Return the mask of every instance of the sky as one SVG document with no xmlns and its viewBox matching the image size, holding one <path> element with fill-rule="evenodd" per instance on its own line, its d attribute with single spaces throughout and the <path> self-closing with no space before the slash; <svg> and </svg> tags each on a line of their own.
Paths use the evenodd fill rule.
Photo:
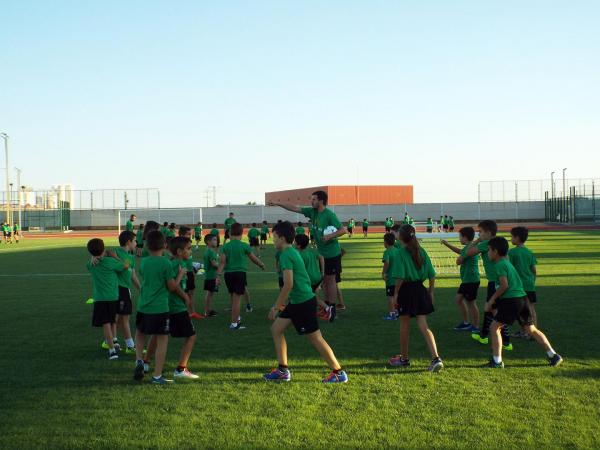
<svg viewBox="0 0 600 450">
<path fill-rule="evenodd" d="M 39 189 L 70 182 L 77 189 L 159 187 L 163 207 L 204 206 L 207 186 L 217 186 L 218 203 L 264 202 L 264 191 L 332 184 L 414 184 L 416 202 L 476 201 L 479 180 L 543 179 L 567 166 L 569 178 L 600 177 L 600 1 L 304 1 L 239 1 L 200 2 L 106 1 L 100 2 L 3 0 L 0 15 L 0 131 L 10 134 L 10 166 L 22 169 L 22 183 Z"/>
</svg>

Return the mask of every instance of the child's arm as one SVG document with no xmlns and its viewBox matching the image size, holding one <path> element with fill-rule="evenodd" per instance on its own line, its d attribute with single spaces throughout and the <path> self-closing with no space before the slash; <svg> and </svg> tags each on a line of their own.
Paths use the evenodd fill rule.
<svg viewBox="0 0 600 450">
<path fill-rule="evenodd" d="M 394 303 L 396 303 L 397 305 L 398 299 L 398 294 L 401 287 L 404 281 L 403 279 L 397 277 L 395 285 L 394 299 Z"/>
<path fill-rule="evenodd" d="M 440 240 L 441 244 L 445 246 L 455 253 L 460 254 L 461 250 L 458 248 L 450 244 L 445 240 Z"/>
<path fill-rule="evenodd" d="M 226 264 L 226 256 L 223 252 L 220 257 L 220 262 L 218 267 L 217 274 L 219 277 L 223 272 L 224 268 Z"/>
<path fill-rule="evenodd" d="M 139 291 L 141 290 L 141 286 L 135 270 L 133 270 L 132 273 L 132 280 L 133 284 L 138 290 Z"/>
<path fill-rule="evenodd" d="M 285 308 L 285 303 L 293 287 L 294 280 L 293 277 L 293 270 L 289 269 L 283 271 L 283 286 L 279 293 L 274 306 L 270 309 L 269 318 L 271 320 L 275 320 L 277 314 Z"/>
<path fill-rule="evenodd" d="M 431 298 L 432 303 L 433 305 L 434 299 L 434 293 L 435 281 L 435 277 L 431 277 L 433 278 L 429 278 L 429 284 L 428 291 Z"/>
<path fill-rule="evenodd" d="M 177 276 L 175 279 L 175 283 L 179 286 L 184 276 L 185 274 L 186 276 L 186 270 L 181 266 L 179 266 Z"/>
<path fill-rule="evenodd" d="M 320 271 L 321 275 L 321 277 L 324 277 L 324 273 L 325 265 L 324 257 L 320 255 L 318 255 Z"/>
<path fill-rule="evenodd" d="M 248 254 L 249 259 L 256 265 L 264 271 L 265 269 L 265 264 L 252 253 Z"/>
<path fill-rule="evenodd" d="M 506 276 L 499 276 L 498 279 L 499 283 L 499 287 L 489 300 L 485 304 L 485 311 L 490 313 L 492 309 L 491 306 L 505 293 L 508 288 L 508 280 Z"/>
<path fill-rule="evenodd" d="M 387 274 L 389 267 L 389 261 L 384 261 L 384 262 L 381 275 L 383 280 L 387 280 Z"/>
</svg>

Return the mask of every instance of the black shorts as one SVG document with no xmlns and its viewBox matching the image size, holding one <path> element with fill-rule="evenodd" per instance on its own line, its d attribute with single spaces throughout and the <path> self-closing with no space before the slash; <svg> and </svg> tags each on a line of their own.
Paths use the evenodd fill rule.
<svg viewBox="0 0 600 450">
<path fill-rule="evenodd" d="M 246 277 L 246 272 L 227 272 L 224 277 L 226 285 L 230 294 L 243 295 L 247 284 Z"/>
<path fill-rule="evenodd" d="M 426 231 L 428 232 L 426 233 L 432 233 L 433 231 L 433 229 L 428 227 Z"/>
<path fill-rule="evenodd" d="M 325 265 L 324 270 L 325 275 L 336 275 L 336 281 L 338 283 L 337 277 L 342 273 L 341 254 L 334 257 L 328 258 L 324 258 Z"/>
<path fill-rule="evenodd" d="M 201 241 L 201 235 L 199 234 L 195 234 L 194 237 L 195 241 Z"/>
<path fill-rule="evenodd" d="M 267 234 L 261 233 L 260 238 L 261 241 L 267 241 Z"/>
<path fill-rule="evenodd" d="M 496 304 L 497 306 L 497 311 L 494 317 L 494 320 L 505 325 L 511 325 L 516 321 L 518 321 L 520 325 L 530 325 L 533 323 L 530 309 L 525 297 L 520 298 L 504 298 L 497 300 Z"/>
<path fill-rule="evenodd" d="M 230 238 L 230 234 L 229 230 L 225 230 L 224 235 L 224 239 L 226 240 Z"/>
<path fill-rule="evenodd" d="M 486 297 L 486 301 L 487 301 L 495 294 L 496 290 L 496 286 L 495 282 L 489 281 L 488 281 Z"/>
<path fill-rule="evenodd" d="M 6 235 L 9 239 L 12 235 L 12 233 L 11 232 L 7 232 Z"/>
<path fill-rule="evenodd" d="M 387 285 L 385 289 L 387 298 L 388 297 L 393 297 L 395 294 L 395 285 Z"/>
<path fill-rule="evenodd" d="M 367 232 L 368 230 L 368 226 L 366 227 L 363 226 L 362 228 L 363 232 Z"/>
<path fill-rule="evenodd" d="M 185 312 L 181 312 L 169 315 L 169 323 L 170 333 L 171 337 L 178 338 L 185 338 L 196 335 L 196 333 L 192 322 L 187 311 L 183 311 Z"/>
<path fill-rule="evenodd" d="M 213 280 L 205 280 L 203 290 L 208 292 L 217 293 L 218 291 L 218 286 L 216 283 L 216 279 L 211 279 Z"/>
<path fill-rule="evenodd" d="M 427 290 L 422 282 L 410 282 L 404 281 L 402 284 L 398 293 L 398 307 L 399 315 L 406 316 L 415 317 L 419 315 L 427 315 L 433 312 L 434 310 L 431 298 Z"/>
<path fill-rule="evenodd" d="M 118 305 L 119 301 L 99 301 L 93 303 L 92 327 L 101 327 L 105 324 L 109 323 L 111 324 L 115 323 Z"/>
<path fill-rule="evenodd" d="M 475 301 L 477 298 L 478 290 L 481 282 L 471 282 L 469 283 L 461 283 L 457 291 L 458 294 L 462 294 L 465 300 L 470 301 Z"/>
<path fill-rule="evenodd" d="M 168 335 L 170 331 L 170 320 L 169 313 L 160 313 L 150 314 L 141 312 L 137 312 L 136 319 L 136 328 L 142 333 L 146 335 Z"/>
<path fill-rule="evenodd" d="M 450 227 L 446 224 L 444 224 L 443 227 L 444 230 L 448 230 L 449 228 Z"/>
<path fill-rule="evenodd" d="M 15 231 L 13 232 L 14 236 L 19 236 L 20 232 L 19 234 L 19 231 Z"/>
<path fill-rule="evenodd" d="M 455 227 L 454 226 L 450 226 L 449 230 L 452 231 L 454 231 Z"/>
<path fill-rule="evenodd" d="M 127 288 L 119 285 L 119 298 L 117 310 L 117 314 L 122 315 L 132 315 L 132 306 L 131 291 Z"/>
<path fill-rule="evenodd" d="M 313 298 L 305 302 L 297 304 L 288 304 L 284 310 L 278 316 L 285 319 L 291 319 L 291 320 L 299 335 L 310 334 L 320 329 L 319 326 L 317 316 L 317 304 L 316 299 L 314 296 Z"/>
<path fill-rule="evenodd" d="M 536 291 L 526 291 L 526 295 L 529 302 L 533 304 L 533 303 L 537 303 L 537 296 Z"/>
<path fill-rule="evenodd" d="M 284 284 L 284 282 L 283 277 L 278 277 L 278 284 L 280 289 L 283 288 Z"/>
<path fill-rule="evenodd" d="M 252 247 L 258 247 L 259 245 L 259 239 L 255 237 L 249 239 L 249 245 Z"/>
<path fill-rule="evenodd" d="M 142 244 L 136 243 L 136 248 L 139 249 L 143 249 L 143 242 Z"/>
<path fill-rule="evenodd" d="M 186 274 L 186 286 L 185 293 L 195 290 L 196 286 L 195 281 L 195 275 L 194 271 L 188 271 Z"/>
<path fill-rule="evenodd" d="M 350 228 L 348 228 L 348 233 L 351 234 L 353 233 L 353 228 L 348 227 Z"/>
</svg>

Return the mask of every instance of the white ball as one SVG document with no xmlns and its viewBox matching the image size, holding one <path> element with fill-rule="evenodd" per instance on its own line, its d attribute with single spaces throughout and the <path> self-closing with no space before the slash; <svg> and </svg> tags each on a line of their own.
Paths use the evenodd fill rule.
<svg viewBox="0 0 600 450">
<path fill-rule="evenodd" d="M 327 236 L 337 232 L 338 231 L 336 227 L 332 226 L 329 226 L 325 228 L 323 232 L 323 235 Z"/>
</svg>

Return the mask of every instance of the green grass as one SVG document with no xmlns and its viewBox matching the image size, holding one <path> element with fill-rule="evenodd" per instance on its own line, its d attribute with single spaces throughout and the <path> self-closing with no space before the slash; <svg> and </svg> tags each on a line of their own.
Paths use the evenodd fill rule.
<svg viewBox="0 0 600 450">
<path fill-rule="evenodd" d="M 529 243 L 539 260 L 538 311 L 540 326 L 566 361 L 559 369 L 548 368 L 544 352 L 533 342 L 515 341 L 515 350 L 505 355 L 506 370 L 492 371 L 479 368 L 488 358 L 490 349 L 451 329 L 459 319 L 453 300 L 458 281 L 453 277 L 439 277 L 436 292 L 436 311 L 429 320 L 447 369 L 434 376 L 425 371 L 430 357 L 414 325 L 410 343 L 412 367 L 404 372 L 385 365 L 388 357 L 399 352 L 398 323 L 381 321 L 386 301 L 380 276 L 381 236 L 342 241 L 347 250 L 342 287 L 348 307 L 335 324 L 323 324 L 323 333 L 351 378 L 347 385 L 321 385 L 320 380 L 328 371 L 313 349 L 291 329 L 287 334 L 293 382 L 283 385 L 265 384 L 260 375 L 276 364 L 266 314 L 277 295 L 277 275 L 252 269 L 248 279 L 256 312 L 243 314 L 247 330 L 229 332 L 223 291 L 217 297 L 218 318 L 198 322 L 198 340 L 189 365 L 202 378 L 196 383 L 158 387 L 132 381 L 133 357 L 109 362 L 99 347 L 101 331 L 90 326 L 91 307 L 84 302 L 91 294 L 91 281 L 84 268 L 87 257 L 83 239 L 23 241 L 20 245 L 0 246 L 2 321 L 0 353 L 0 448 L 412 448 L 600 447 L 600 373 L 599 302 L 600 232 L 534 232 Z M 165 373 L 170 375 L 177 361 L 180 342 L 171 339 Z M 273 270 L 273 249 L 269 247 L 263 258 Z M 478 302 L 481 307 L 484 294 L 482 287 Z M 196 292 L 197 304 L 204 293 Z"/>
</svg>

